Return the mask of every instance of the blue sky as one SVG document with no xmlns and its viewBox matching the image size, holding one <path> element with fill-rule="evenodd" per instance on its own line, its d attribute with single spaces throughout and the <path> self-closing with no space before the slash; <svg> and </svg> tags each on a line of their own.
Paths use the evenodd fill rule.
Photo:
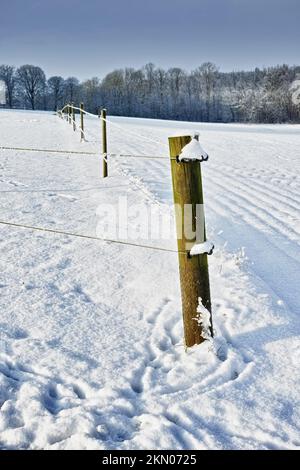
<svg viewBox="0 0 300 470">
<path fill-rule="evenodd" d="M 42 66 L 48 75 L 59 74 L 65 76 L 75 75 L 82 79 L 94 76 L 103 76 L 113 69 L 126 66 L 139 67 L 149 62 L 167 68 L 175 65 L 190 70 L 208 60 L 217 64 L 224 71 L 266 66 L 281 63 L 300 64 L 300 0 L 139 0 L 0 0 L 0 63 L 20 64 L 31 63 Z"/>
</svg>

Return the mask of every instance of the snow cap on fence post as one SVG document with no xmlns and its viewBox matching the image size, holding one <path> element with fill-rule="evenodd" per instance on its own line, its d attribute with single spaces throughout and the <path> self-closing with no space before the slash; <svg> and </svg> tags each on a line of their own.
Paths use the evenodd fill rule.
<svg viewBox="0 0 300 470">
<path fill-rule="evenodd" d="M 199 141 L 199 133 L 195 133 L 194 136 L 188 144 L 184 146 L 180 153 L 178 157 L 179 162 L 186 161 L 207 161 L 209 157 L 202 147 Z"/>
</svg>

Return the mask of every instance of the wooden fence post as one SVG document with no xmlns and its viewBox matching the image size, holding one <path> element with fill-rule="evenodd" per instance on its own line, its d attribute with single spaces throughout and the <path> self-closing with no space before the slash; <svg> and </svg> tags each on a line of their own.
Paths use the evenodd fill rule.
<svg viewBox="0 0 300 470">
<path fill-rule="evenodd" d="M 103 177 L 107 177 L 108 175 L 107 153 L 107 134 L 106 121 L 106 117 L 107 113 L 105 108 L 101 110 L 102 130 L 102 143 L 103 163 Z"/>
<path fill-rule="evenodd" d="M 76 131 L 76 125 L 75 114 L 74 103 L 72 103 L 72 117 L 73 127 L 73 131 Z"/>
<path fill-rule="evenodd" d="M 71 123 L 71 107 L 72 106 L 68 105 L 68 121 L 70 125 Z"/>
<path fill-rule="evenodd" d="M 196 222 L 197 206 L 201 209 L 203 205 L 203 197 L 201 171 L 200 161 L 195 161 L 179 162 L 177 158 L 180 154 L 184 146 L 188 144 L 191 140 L 191 136 L 183 136 L 181 137 L 170 137 L 169 142 L 173 188 L 174 200 L 175 206 L 180 207 L 180 210 L 175 210 L 177 232 L 177 236 L 181 290 L 185 342 L 187 347 L 199 344 L 205 340 L 202 334 L 202 328 L 196 320 L 199 316 L 197 309 L 200 297 L 205 308 L 211 313 L 211 305 L 208 266 L 207 254 L 203 254 L 190 257 L 189 255 L 191 240 L 186 238 L 185 229 L 185 220 L 184 213 L 185 205 L 189 205 L 192 211 L 193 227 L 196 227 Z M 205 242 L 205 226 L 204 217 L 201 217 L 203 240 L 200 242 Z M 212 334 L 212 323 L 211 321 L 210 333 Z"/>
<path fill-rule="evenodd" d="M 84 105 L 82 102 L 80 105 L 80 119 L 81 135 L 81 141 L 83 141 L 85 140 L 84 133 Z"/>
</svg>

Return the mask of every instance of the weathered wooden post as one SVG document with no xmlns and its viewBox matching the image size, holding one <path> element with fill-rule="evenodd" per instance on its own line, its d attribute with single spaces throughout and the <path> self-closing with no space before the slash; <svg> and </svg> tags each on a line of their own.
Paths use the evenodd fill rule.
<svg viewBox="0 0 300 470">
<path fill-rule="evenodd" d="M 73 131 L 76 131 L 76 125 L 75 114 L 74 103 L 72 103 L 72 115 L 73 127 Z"/>
<path fill-rule="evenodd" d="M 70 125 L 71 123 L 71 107 L 72 106 L 68 105 L 68 121 Z"/>
<path fill-rule="evenodd" d="M 106 117 L 107 113 L 105 108 L 101 110 L 102 130 L 102 143 L 103 163 L 103 177 L 107 177 L 108 176 L 108 172 L 107 153 L 107 132 L 106 121 Z"/>
<path fill-rule="evenodd" d="M 193 230 L 196 226 L 196 223 L 202 223 L 201 230 L 203 239 L 199 242 L 205 242 L 205 224 L 204 217 L 199 217 L 199 213 L 203 210 L 203 197 L 201 171 L 200 161 L 179 161 L 178 158 L 182 150 L 191 140 L 191 136 L 182 136 L 180 137 L 170 137 L 169 142 L 173 188 L 175 208 L 179 208 L 181 210 L 175 210 L 177 233 L 178 252 L 184 328 L 185 342 L 187 347 L 199 344 L 205 340 L 202 327 L 197 320 L 199 317 L 198 304 L 201 297 L 202 304 L 210 314 L 210 333 L 212 336 L 211 305 L 208 266 L 207 254 L 205 253 L 195 256 L 190 256 L 191 239 L 186 238 L 185 223 L 185 205 L 189 205 L 192 215 Z"/>
<path fill-rule="evenodd" d="M 80 105 L 80 120 L 81 136 L 81 141 L 83 141 L 85 140 L 84 133 L 84 105 L 82 102 Z"/>
</svg>

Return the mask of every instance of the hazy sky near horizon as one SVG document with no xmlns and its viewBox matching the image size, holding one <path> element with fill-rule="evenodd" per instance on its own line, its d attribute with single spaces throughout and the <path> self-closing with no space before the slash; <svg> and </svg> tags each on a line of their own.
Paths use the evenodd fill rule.
<svg viewBox="0 0 300 470">
<path fill-rule="evenodd" d="M 41 66 L 48 75 L 76 76 L 81 79 L 97 76 L 102 77 L 112 69 L 126 67 L 139 67 L 149 62 L 165 68 L 177 66 L 190 70 L 195 68 L 205 61 L 212 61 L 225 71 L 275 65 L 281 63 L 300 65 L 300 0 L 79 0 L 0 0 L 0 63 L 19 65 L 29 63 Z"/>
</svg>

